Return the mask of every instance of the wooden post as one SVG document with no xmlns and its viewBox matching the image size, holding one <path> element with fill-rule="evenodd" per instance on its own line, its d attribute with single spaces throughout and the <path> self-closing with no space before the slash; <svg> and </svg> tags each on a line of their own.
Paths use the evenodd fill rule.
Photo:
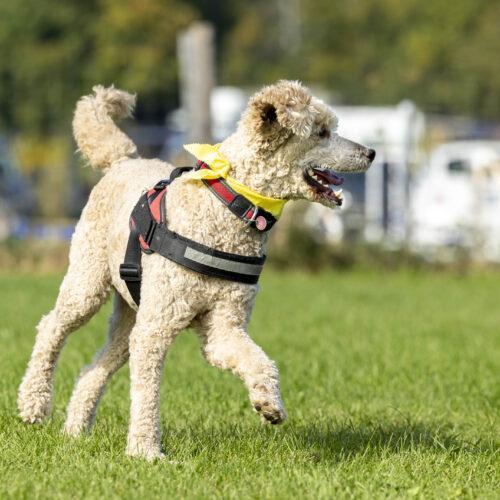
<svg viewBox="0 0 500 500">
<path fill-rule="evenodd" d="M 300 0 L 278 0 L 277 4 L 278 10 L 278 15 L 279 43 L 283 51 L 293 54 L 297 52 L 301 44 L 301 17 Z"/>
<path fill-rule="evenodd" d="M 212 90 L 215 84 L 215 66 L 214 27 L 208 22 L 195 22 L 178 36 L 177 47 L 180 75 L 180 88 L 182 107 L 185 114 L 187 127 L 186 142 L 201 142 L 212 143 L 211 124 L 210 99 Z"/>
</svg>

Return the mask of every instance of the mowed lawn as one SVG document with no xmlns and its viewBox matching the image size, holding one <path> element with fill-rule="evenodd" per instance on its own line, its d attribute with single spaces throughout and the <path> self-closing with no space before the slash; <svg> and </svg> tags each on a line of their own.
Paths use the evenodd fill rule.
<svg viewBox="0 0 500 500">
<path fill-rule="evenodd" d="M 150 464 L 124 456 L 129 408 L 128 368 L 123 368 L 112 380 L 101 402 L 93 433 L 77 441 L 60 434 L 67 404 L 77 374 L 104 342 L 109 303 L 89 324 L 71 337 L 62 353 L 56 378 L 53 417 L 45 425 L 25 426 L 16 415 L 16 392 L 31 350 L 38 318 L 52 307 L 61 276 L 35 277 L 0 274 L 0 498 L 301 498 L 373 498 L 388 497 L 447 498 L 498 498 L 500 494 L 498 439 L 500 390 L 500 274 L 473 274 L 464 278 L 448 274 L 427 274 L 367 272 L 306 274 L 280 274 L 266 269 L 250 330 L 255 339 L 281 368 L 283 395 L 290 418 L 282 427 L 263 426 L 250 407 L 241 381 L 206 364 L 200 353 L 198 340 L 193 332 L 182 333 L 167 357 L 162 388 L 162 414 L 163 444 L 169 460 Z"/>
</svg>

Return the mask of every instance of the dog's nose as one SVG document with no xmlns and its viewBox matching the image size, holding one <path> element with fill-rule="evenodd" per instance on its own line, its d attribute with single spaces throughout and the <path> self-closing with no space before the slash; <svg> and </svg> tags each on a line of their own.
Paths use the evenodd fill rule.
<svg viewBox="0 0 500 500">
<path fill-rule="evenodd" d="M 365 153 L 365 156 L 371 161 L 373 161 L 376 155 L 376 151 L 373 149 L 367 149 Z"/>
</svg>

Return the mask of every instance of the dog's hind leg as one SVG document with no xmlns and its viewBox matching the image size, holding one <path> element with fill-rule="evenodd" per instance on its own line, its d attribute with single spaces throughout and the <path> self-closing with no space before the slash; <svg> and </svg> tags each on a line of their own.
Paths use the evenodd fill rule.
<svg viewBox="0 0 500 500">
<path fill-rule="evenodd" d="M 260 414 L 263 421 L 278 424 L 285 420 L 287 416 L 281 397 L 278 370 L 275 364 L 250 337 L 247 332 L 245 320 L 238 321 L 238 312 L 234 303 L 220 306 L 198 320 L 198 329 L 202 342 L 202 351 L 205 358 L 210 364 L 220 369 L 226 369 L 230 370 L 241 378 L 247 387 L 251 403 L 255 410 Z"/>
<path fill-rule="evenodd" d="M 83 231 L 78 232 L 78 227 L 73 238 L 69 269 L 63 281 L 54 309 L 40 321 L 37 328 L 38 332 L 29 364 L 18 393 L 18 407 L 21 418 L 27 423 L 38 423 L 49 414 L 51 409 L 53 376 L 58 358 L 67 336 L 91 318 L 104 302 L 109 294 L 110 284 L 109 268 L 103 250 L 90 247 L 92 242 Z"/>
<path fill-rule="evenodd" d="M 129 359 L 129 336 L 135 321 L 135 313 L 116 292 L 115 296 L 113 313 L 110 318 L 109 325 L 108 341 L 104 347 L 96 356 L 92 364 L 83 369 L 74 390 L 68 407 L 67 416 L 64 429 L 67 434 L 75 436 L 90 429 L 93 423 L 99 401 L 104 391 L 106 383 L 117 370 Z"/>
</svg>

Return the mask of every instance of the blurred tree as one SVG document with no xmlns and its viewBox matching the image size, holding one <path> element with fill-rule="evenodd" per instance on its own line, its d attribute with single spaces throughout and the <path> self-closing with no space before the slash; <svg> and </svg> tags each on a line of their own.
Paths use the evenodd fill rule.
<svg viewBox="0 0 500 500">
<path fill-rule="evenodd" d="M 0 0 L 0 127 L 17 133 L 16 147 L 22 169 L 35 179 L 39 196 L 39 215 L 53 218 L 78 211 L 85 188 L 79 184 L 84 173 L 75 168 L 70 141 L 70 128 L 72 113 L 76 100 L 83 94 L 89 93 L 95 83 L 114 84 L 140 94 L 137 115 L 146 122 L 163 121 L 167 110 L 175 107 L 177 90 L 175 52 L 176 32 L 197 16 L 195 10 L 179 0 L 54 0 Z"/>
<path fill-rule="evenodd" d="M 89 91 L 94 83 L 116 84 L 140 94 L 139 112 L 146 121 L 163 120 L 167 108 L 175 106 L 176 86 L 175 39 L 177 31 L 196 16 L 193 9 L 177 0 L 76 0 L 65 2 L 54 0 L 1 0 L 0 5 L 0 126 L 48 135 L 68 126 L 76 99 Z"/>
<path fill-rule="evenodd" d="M 87 63 L 86 74 L 88 82 L 114 83 L 118 86 L 137 93 L 139 97 L 138 102 L 137 117 L 146 121 L 163 122 L 166 112 L 176 104 L 177 88 L 176 38 L 178 31 L 186 27 L 195 16 L 195 11 L 184 3 L 174 0 L 100 0 L 99 13 L 95 24 L 92 28 L 93 33 L 94 55 Z"/>
<path fill-rule="evenodd" d="M 227 35 L 220 58 L 220 73 L 223 82 L 245 86 L 271 82 L 279 78 L 299 78 L 304 76 L 301 66 L 301 59 L 297 58 L 297 68 L 288 63 L 287 52 L 280 46 L 280 36 L 277 28 L 278 4 L 274 1 L 257 0 L 253 2 L 237 2 L 237 21 L 234 27 Z"/>
<path fill-rule="evenodd" d="M 500 18 L 500 1 L 489 3 L 478 15 L 475 22 L 475 29 L 471 33 L 456 60 L 457 70 L 460 74 L 460 79 L 463 83 L 464 93 L 464 107 L 469 110 L 472 115 L 475 109 L 482 115 L 493 118 L 500 118 L 500 32 L 499 28 Z"/>
<path fill-rule="evenodd" d="M 244 2 L 241 0 L 186 0 L 186 3 L 190 5 L 195 11 L 197 11 L 202 19 L 211 22 L 216 28 L 216 34 L 217 48 L 220 50 L 223 46 L 228 31 L 230 31 L 236 22 L 241 11 L 240 7 Z"/>
<path fill-rule="evenodd" d="M 45 134 L 68 128 L 75 101 L 95 83 L 114 83 L 139 94 L 138 117 L 144 121 L 163 121 L 165 112 L 177 104 L 175 48 L 176 34 L 193 19 L 200 17 L 213 21 L 218 31 L 220 82 L 226 84 L 255 85 L 281 78 L 299 78 L 311 84 L 319 84 L 350 103 L 393 103 L 410 96 L 425 110 L 500 118 L 500 38 L 498 34 L 499 0 L 428 0 L 294 0 L 293 19 L 284 19 L 287 3 L 283 0 L 122 0 L 0 0 L 0 126 Z M 292 25 L 299 31 L 298 46 L 287 47 L 283 30 Z"/>
<path fill-rule="evenodd" d="M 82 71 L 89 49 L 89 28 L 95 20 L 95 2 L 91 0 L 86 2 L 60 2 L 56 0 L 1 0 L 0 5 L 0 124 L 7 127 L 49 134 L 60 126 L 62 117 L 67 118 L 82 87 L 81 81 Z"/>
<path fill-rule="evenodd" d="M 421 1 L 415 0 L 302 0 L 300 5 L 302 42 L 299 52 L 294 53 L 278 45 L 278 0 L 256 0 L 252 2 L 237 2 L 240 10 L 237 22 L 228 36 L 224 49 L 222 71 L 223 81 L 242 84 L 269 82 L 278 77 L 300 78 L 310 83 L 319 84 L 341 96 L 343 100 L 353 104 L 372 103 L 393 103 L 408 97 L 414 99 L 423 109 L 434 112 L 459 113 L 490 118 L 500 118 L 500 57 L 500 37 L 498 33 L 498 20 L 500 16 L 500 3 L 496 0 L 456 0 L 452 3 L 446 0 Z"/>
</svg>

